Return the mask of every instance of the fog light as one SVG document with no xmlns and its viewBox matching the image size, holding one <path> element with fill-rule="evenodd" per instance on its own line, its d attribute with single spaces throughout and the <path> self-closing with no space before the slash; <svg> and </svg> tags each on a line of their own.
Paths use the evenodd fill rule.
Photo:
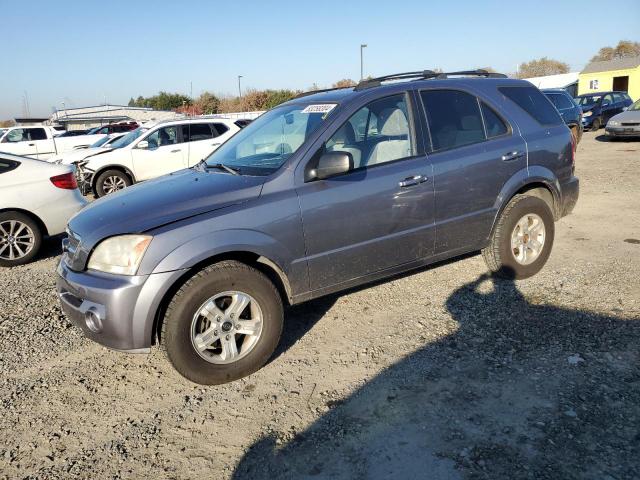
<svg viewBox="0 0 640 480">
<path fill-rule="evenodd" d="M 95 333 L 100 333 L 102 330 L 102 321 L 98 313 L 95 309 L 91 308 L 85 312 L 85 321 L 88 329 Z"/>
</svg>

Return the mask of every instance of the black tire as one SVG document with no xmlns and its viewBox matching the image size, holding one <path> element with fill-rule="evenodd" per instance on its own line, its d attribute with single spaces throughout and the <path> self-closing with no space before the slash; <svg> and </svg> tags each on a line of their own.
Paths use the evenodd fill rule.
<svg viewBox="0 0 640 480">
<path fill-rule="evenodd" d="M 492 234 L 489 245 L 482 251 L 483 257 L 489 269 L 497 275 L 508 279 L 524 279 L 533 276 L 542 269 L 549 257 L 553 245 L 555 229 L 553 214 L 547 203 L 540 198 L 526 195 L 517 195 L 511 200 L 502 213 Z M 545 229 L 545 238 L 543 246 L 537 258 L 531 264 L 523 265 L 516 260 L 515 255 L 511 248 L 511 236 L 519 220 L 528 214 L 535 214 L 541 218 Z"/>
<path fill-rule="evenodd" d="M 283 306 L 278 290 L 266 276 L 257 270 L 245 264 L 235 261 L 225 261 L 207 267 L 188 280 L 177 292 L 168 306 L 162 326 L 161 341 L 167 356 L 174 367 L 182 376 L 196 383 L 206 385 L 215 385 L 230 382 L 252 374 L 263 366 L 273 354 L 279 342 L 283 325 Z M 202 358 L 193 345 L 191 338 L 192 321 L 198 310 L 206 301 L 215 295 L 232 290 L 237 290 L 247 294 L 257 301 L 262 312 L 262 332 L 252 349 L 233 363 L 223 364 L 212 363 Z"/>
<path fill-rule="evenodd" d="M 95 182 L 94 192 L 97 197 L 102 197 L 117 190 L 110 191 L 108 183 L 109 182 L 113 183 L 114 181 L 123 186 L 119 189 L 125 188 L 133 184 L 129 176 L 120 170 L 111 169 L 100 173 Z"/>
<path fill-rule="evenodd" d="M 10 247 L 8 243 L 8 230 L 6 226 L 0 229 L 0 267 L 11 267 L 26 264 L 34 259 L 41 247 L 42 243 L 42 232 L 38 224 L 30 217 L 22 213 L 16 212 L 4 212 L 0 214 L 0 227 L 5 222 L 16 221 L 28 227 L 31 231 L 33 235 L 33 242 L 30 251 L 25 255 L 15 259 L 2 258 L 8 256 L 7 251 Z M 25 245 L 18 245 L 22 248 L 26 249 Z M 22 231 L 17 233 L 24 233 L 24 229 Z"/>
<path fill-rule="evenodd" d="M 601 126 L 601 122 L 599 118 L 597 118 L 593 121 L 592 125 L 591 130 L 596 131 L 598 131 L 599 130 Z"/>
</svg>

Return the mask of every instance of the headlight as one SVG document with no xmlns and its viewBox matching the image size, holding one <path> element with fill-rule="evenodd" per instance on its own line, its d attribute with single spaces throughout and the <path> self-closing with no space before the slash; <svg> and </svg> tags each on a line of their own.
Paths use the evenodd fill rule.
<svg viewBox="0 0 640 480">
<path fill-rule="evenodd" d="M 584 118 L 585 117 L 588 117 L 592 115 L 592 111 L 590 111 L 583 113 Z"/>
<path fill-rule="evenodd" d="M 106 239 L 99 243 L 97 247 L 91 256 L 87 268 L 108 273 L 126 275 L 135 275 L 143 257 L 152 239 L 152 236 L 142 235 L 123 235 Z"/>
<path fill-rule="evenodd" d="M 614 120 L 611 120 L 609 121 L 607 126 L 618 126 L 619 124 L 619 122 Z"/>
</svg>

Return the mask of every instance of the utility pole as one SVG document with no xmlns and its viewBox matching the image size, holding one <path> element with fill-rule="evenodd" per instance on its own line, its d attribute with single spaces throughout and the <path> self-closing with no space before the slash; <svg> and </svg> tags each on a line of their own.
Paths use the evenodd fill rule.
<svg viewBox="0 0 640 480">
<path fill-rule="evenodd" d="M 239 96 L 240 100 L 242 98 L 241 89 L 241 78 L 243 78 L 243 76 L 242 75 L 238 75 L 238 88 Z"/>
<path fill-rule="evenodd" d="M 361 75 L 360 76 L 360 80 L 363 80 L 364 76 L 363 61 L 363 51 L 367 46 L 367 44 L 361 44 L 360 47 L 360 71 Z"/>
</svg>

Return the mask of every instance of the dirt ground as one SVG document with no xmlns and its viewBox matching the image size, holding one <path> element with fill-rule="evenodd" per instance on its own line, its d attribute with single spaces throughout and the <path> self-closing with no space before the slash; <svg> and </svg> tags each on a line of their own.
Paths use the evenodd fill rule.
<svg viewBox="0 0 640 480">
<path fill-rule="evenodd" d="M 278 479 L 282 478 L 575 479 L 640 479 L 640 141 L 608 142 L 587 132 L 578 148 L 577 171 L 581 181 L 581 196 L 574 214 L 557 223 L 555 245 L 549 263 L 537 277 L 516 283 L 490 279 L 480 256 L 474 255 L 441 264 L 396 279 L 288 309 L 283 341 L 276 357 L 256 374 L 228 385 L 204 388 L 188 382 L 175 373 L 159 349 L 141 357 L 113 352 L 87 340 L 64 319 L 55 296 L 55 267 L 60 249 L 51 241 L 44 258 L 28 266 L 0 271 L 0 478 L 151 478 Z"/>
</svg>

